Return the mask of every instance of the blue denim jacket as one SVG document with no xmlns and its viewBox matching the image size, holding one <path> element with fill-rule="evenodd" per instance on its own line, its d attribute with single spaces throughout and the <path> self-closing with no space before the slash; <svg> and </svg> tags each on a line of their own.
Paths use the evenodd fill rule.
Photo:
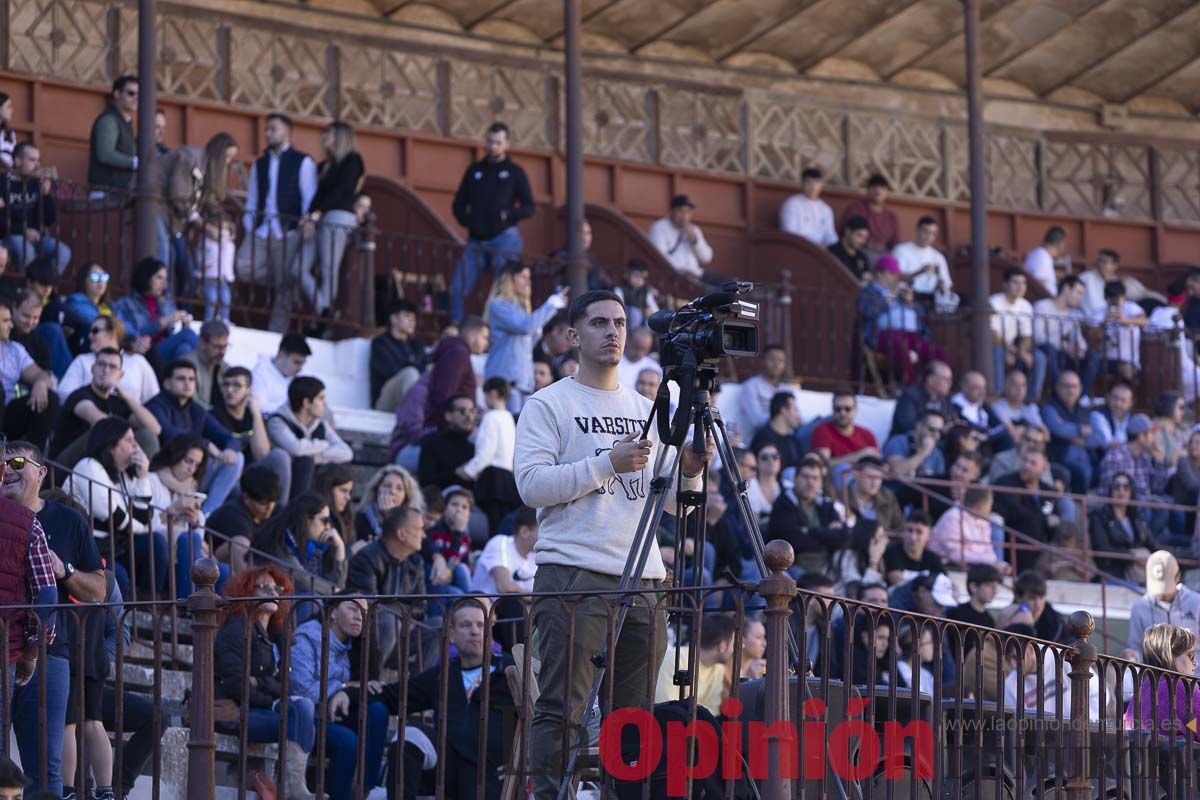
<svg viewBox="0 0 1200 800">
<path fill-rule="evenodd" d="M 154 337 L 161 331 L 160 323 L 153 317 L 141 296 L 131 294 L 113 301 L 112 306 L 114 312 L 126 326 L 127 334 L 131 336 L 145 336 Z M 160 317 L 169 316 L 177 311 L 173 301 L 164 295 L 158 299 L 158 309 Z"/>
<path fill-rule="evenodd" d="M 499 299 L 490 301 L 487 308 L 487 320 L 491 330 L 490 348 L 484 371 L 485 380 L 494 377 L 504 378 L 525 394 L 533 391 L 533 346 L 543 327 L 563 305 L 558 295 L 552 295 L 541 307 L 531 312 L 527 312 L 515 302 Z"/>
<path fill-rule="evenodd" d="M 321 617 L 316 617 L 296 628 L 291 655 L 291 683 L 289 689 L 291 695 L 305 697 L 317 704 L 320 700 L 321 653 L 324 630 Z M 351 641 L 341 642 L 331 630 L 329 636 L 329 660 L 326 685 L 328 699 L 350 680 L 350 657 Z"/>
</svg>

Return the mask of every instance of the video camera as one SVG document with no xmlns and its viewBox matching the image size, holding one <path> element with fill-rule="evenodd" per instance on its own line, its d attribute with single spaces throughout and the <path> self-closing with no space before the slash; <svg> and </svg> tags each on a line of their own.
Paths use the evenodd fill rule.
<svg viewBox="0 0 1200 800">
<path fill-rule="evenodd" d="M 753 357 L 759 354 L 758 328 L 756 322 L 759 318 L 759 304 L 736 299 L 754 289 L 751 282 L 733 281 L 722 285 L 720 290 L 695 299 L 674 311 L 659 311 L 648 318 L 647 326 L 660 337 L 660 361 L 664 370 L 684 364 L 686 355 L 692 355 L 697 368 L 713 368 L 721 356 Z"/>
</svg>

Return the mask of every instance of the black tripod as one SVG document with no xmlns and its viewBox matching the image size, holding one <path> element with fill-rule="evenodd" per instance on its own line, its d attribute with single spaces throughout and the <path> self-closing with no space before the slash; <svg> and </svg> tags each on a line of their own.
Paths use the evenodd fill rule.
<svg viewBox="0 0 1200 800">
<path fill-rule="evenodd" d="M 642 439 L 648 438 L 652 425 L 656 423 L 662 445 L 655 459 L 653 479 L 621 577 L 615 602 L 617 611 L 612 642 L 617 642 L 630 607 L 635 602 L 637 591 L 653 547 L 657 546 L 656 533 L 664 511 L 670 486 L 676 485 L 676 519 L 682 534 L 684 521 L 690 515 L 696 516 L 691 585 L 699 588 L 707 526 L 706 512 L 708 465 L 703 471 L 701 488 L 697 491 L 683 491 L 681 481 L 682 454 L 689 429 L 693 432 L 691 446 L 696 453 L 704 453 L 710 434 L 714 439 L 723 465 L 728 469 L 736 469 L 736 458 L 719 410 L 711 406 L 711 396 L 716 384 L 716 361 L 698 363 L 693 351 L 682 353 L 681 364 L 668 369 L 643 428 Z M 738 514 L 750 537 L 754 560 L 762 577 L 767 575 L 762 534 L 747 495 L 748 481 L 734 480 Z M 586 731 L 598 699 L 610 654 L 607 645 L 590 658 L 596 670 L 578 731 Z M 572 746 L 557 797 L 566 800 L 577 779 L 578 759 L 587 739 L 583 739 Z M 680 388 L 679 407 L 670 423 L 670 394 L 668 381 L 674 381 Z M 686 672 L 677 673 L 675 680 L 676 685 L 691 685 L 695 659 L 691 659 Z M 794 633 L 789 629 L 790 662 L 795 673 L 799 652 Z M 696 590 L 691 613 L 699 618 L 703 604 L 702 591 Z M 676 565 L 681 564 L 683 536 L 676 536 Z M 663 467 L 673 447 L 670 468 L 664 473 Z M 802 674 L 800 680 L 808 697 L 808 686 Z M 838 781 L 840 796 L 844 799 L 846 794 Z"/>
</svg>

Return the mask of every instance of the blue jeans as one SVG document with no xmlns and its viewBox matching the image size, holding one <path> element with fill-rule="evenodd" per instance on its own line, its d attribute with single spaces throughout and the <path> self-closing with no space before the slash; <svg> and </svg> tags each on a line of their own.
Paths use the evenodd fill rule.
<svg viewBox="0 0 1200 800">
<path fill-rule="evenodd" d="M 226 322 L 230 320 L 231 288 L 229 283 L 219 279 L 204 279 L 203 284 L 203 290 L 205 305 L 204 320 L 208 321 L 216 317 Z"/>
<path fill-rule="evenodd" d="M 1066 448 L 1057 461 L 1067 467 L 1071 476 L 1071 483 L 1070 492 L 1078 494 L 1086 494 L 1091 484 L 1093 472 L 1093 466 L 1090 454 L 1083 446 L 1071 445 Z"/>
<path fill-rule="evenodd" d="M 191 565 L 202 554 L 203 536 L 199 531 L 178 532 L 176 542 L 176 558 L 174 567 L 176 582 L 176 596 L 181 599 L 186 598 L 192 593 L 193 587 L 190 576 Z M 230 574 L 230 568 L 228 564 L 218 563 L 219 577 L 213 590 L 220 595 L 224 585 Z"/>
<path fill-rule="evenodd" d="M 169 562 L 169 553 L 167 539 L 162 533 L 134 534 L 133 555 L 136 562 L 136 586 L 142 596 L 137 598 L 131 593 L 128 556 L 123 564 L 119 563 L 115 571 L 116 580 L 124 598 L 128 600 L 139 599 L 148 599 L 143 595 L 147 592 L 162 592 L 166 590 Z M 150 573 L 150 559 L 151 549 L 153 549 L 154 571 Z M 106 549 L 101 550 L 106 553 Z"/>
<path fill-rule="evenodd" d="M 31 794 L 42 789 L 62 796 L 61 756 L 70 685 L 70 668 L 68 659 L 48 654 L 45 663 L 39 666 L 30 682 L 24 687 L 15 690 L 13 706 L 13 723 L 23 770 L 33 783 L 26 791 Z M 40 681 L 46 680 L 46 729 L 42 729 L 39 724 Z M 48 785 L 41 786 L 40 740 L 46 738 Z"/>
<path fill-rule="evenodd" d="M 448 583 L 434 586 L 430 580 L 431 564 L 426 561 L 425 568 L 426 586 L 428 594 L 433 595 L 444 596 L 445 600 L 431 601 L 430 617 L 443 616 L 447 613 L 458 597 L 470 591 L 471 576 L 465 565 L 460 563 L 452 571 L 452 577 Z"/>
<path fill-rule="evenodd" d="M 458 261 L 450 286 L 450 320 L 458 323 L 464 316 L 466 299 L 474 289 L 482 273 L 488 271 L 495 273 L 509 260 L 520 258 L 523 248 L 523 240 L 515 224 L 506 229 L 497 236 L 489 240 L 469 239 Z"/>
<path fill-rule="evenodd" d="M 239 452 L 235 463 L 231 465 L 226 464 L 218 459 L 212 459 L 209 465 L 210 469 L 206 472 L 203 491 L 208 495 L 202 506 L 202 511 L 207 515 L 211 515 L 223 504 L 230 493 L 238 484 L 244 468 L 244 454 Z"/>
<path fill-rule="evenodd" d="M 65 272 L 71 257 L 70 247 L 51 236 L 43 235 L 37 243 L 30 242 L 22 235 L 13 235 L 8 237 L 6 243 L 17 270 L 23 272 L 29 262 L 35 258 L 44 256 L 52 259 L 55 263 L 57 271 L 60 276 Z"/>
<path fill-rule="evenodd" d="M 165 363 L 168 363 L 187 354 L 196 349 L 199 342 L 198 334 L 190 328 L 183 328 L 157 344 L 156 348 Z"/>
<path fill-rule="evenodd" d="M 1033 352 L 1034 364 L 1028 383 L 1027 402 L 1040 402 L 1044 386 L 1048 383 L 1051 388 L 1055 386 L 1061 372 L 1064 368 L 1077 371 L 1081 379 L 1082 394 L 1089 395 L 1093 383 L 1100 370 L 1100 354 L 1096 351 L 1088 351 L 1082 360 L 1072 359 L 1060 351 L 1047 345 L 1038 345 Z"/>
<path fill-rule="evenodd" d="M 330 761 L 330 767 L 324 789 L 329 795 L 331 800 L 349 800 L 358 762 L 359 744 L 356 721 L 347 720 L 346 724 L 326 721 L 326 746 Z M 377 700 L 368 704 L 366 731 L 365 758 L 365 774 L 359 782 L 364 787 L 363 796 L 369 793 L 370 788 L 380 785 L 383 756 L 387 738 L 388 716 L 387 706 Z"/>
<path fill-rule="evenodd" d="M 301 697 L 291 697 L 288 702 L 287 736 L 289 740 L 296 742 L 307 753 L 311 753 L 315 744 L 315 710 L 313 700 Z M 266 743 L 277 742 L 281 714 L 278 700 L 273 708 L 251 708 L 246 711 L 245 720 L 248 741 L 254 743 Z M 237 723 L 218 723 L 217 728 L 235 735 L 239 732 Z"/>
<path fill-rule="evenodd" d="M 74 357 L 71 351 L 61 324 L 55 321 L 43 321 L 37 326 L 36 331 L 43 336 L 49 346 L 51 357 L 51 368 L 57 378 L 62 378 Z"/>
</svg>

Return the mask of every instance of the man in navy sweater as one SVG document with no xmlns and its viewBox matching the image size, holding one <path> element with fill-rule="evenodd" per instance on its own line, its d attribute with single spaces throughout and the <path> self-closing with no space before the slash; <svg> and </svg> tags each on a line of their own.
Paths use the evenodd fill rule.
<svg viewBox="0 0 1200 800">
<path fill-rule="evenodd" d="M 193 434 L 203 438 L 207 455 L 210 460 L 202 486 L 208 496 L 202 504 L 202 509 L 206 515 L 211 514 L 222 505 L 229 494 L 238 483 L 244 466 L 244 457 L 235 438 L 208 410 L 194 400 L 196 388 L 196 369 L 193 363 L 178 358 L 167 365 L 164 373 L 163 390 L 145 405 L 162 427 L 160 438 L 163 445 L 181 435 Z"/>
<path fill-rule="evenodd" d="M 488 129 L 485 141 L 487 153 L 486 158 L 469 166 L 462 178 L 453 203 L 453 212 L 458 222 L 468 230 L 469 238 L 457 265 L 450 287 L 450 319 L 457 322 L 464 317 L 466 300 L 484 271 L 497 271 L 510 260 L 520 259 L 524 244 L 516 225 L 521 221 L 533 216 L 535 209 L 531 188 L 525 171 L 508 158 L 509 134 L 507 126 L 496 121 Z"/>
</svg>

